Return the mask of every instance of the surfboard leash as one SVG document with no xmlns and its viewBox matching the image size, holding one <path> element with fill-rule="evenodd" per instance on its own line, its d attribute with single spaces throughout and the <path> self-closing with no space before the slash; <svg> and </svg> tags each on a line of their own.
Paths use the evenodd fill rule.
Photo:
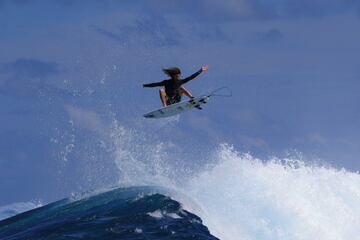
<svg viewBox="0 0 360 240">
<path fill-rule="evenodd" d="M 213 96 L 224 97 L 232 97 L 232 92 L 229 87 L 223 86 L 225 87 L 221 87 L 217 89 L 216 89 L 206 96 L 209 97 Z M 224 92 L 223 90 L 225 90 L 226 88 L 226 92 L 222 94 L 221 93 L 219 94 L 216 93 L 221 91 Z"/>
</svg>

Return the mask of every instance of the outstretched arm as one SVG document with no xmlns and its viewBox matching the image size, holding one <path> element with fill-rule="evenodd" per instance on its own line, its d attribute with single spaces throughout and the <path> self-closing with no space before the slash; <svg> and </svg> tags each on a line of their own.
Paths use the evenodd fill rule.
<svg viewBox="0 0 360 240">
<path fill-rule="evenodd" d="M 205 64 L 204 66 L 202 66 L 200 70 L 197 71 L 197 72 L 186 78 L 181 81 L 181 84 L 184 84 L 191 80 L 195 78 L 202 72 L 207 70 L 208 68 L 207 64 L 206 66 Z"/>
<path fill-rule="evenodd" d="M 166 81 L 162 81 L 160 82 L 151 83 L 147 84 L 143 84 L 143 87 L 151 87 L 164 86 L 164 82 Z"/>
</svg>

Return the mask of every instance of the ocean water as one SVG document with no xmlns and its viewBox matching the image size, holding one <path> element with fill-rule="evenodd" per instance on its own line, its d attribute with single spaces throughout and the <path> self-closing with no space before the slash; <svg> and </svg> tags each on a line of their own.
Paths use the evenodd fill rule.
<svg viewBox="0 0 360 240">
<path fill-rule="evenodd" d="M 241 153 L 229 144 L 223 143 L 200 159 L 203 165 L 199 166 L 182 165 L 181 156 L 176 150 L 176 144 L 145 140 L 144 134 L 133 129 L 128 129 L 115 122 L 110 138 L 114 144 L 113 157 L 119 173 L 117 187 L 113 189 L 100 189 L 84 194 L 78 194 L 70 198 L 0 221 L 0 239 L 214 239 L 235 240 L 288 239 L 297 240 L 314 239 L 337 240 L 360 239 L 360 174 L 314 162 L 297 155 L 284 158 L 259 159 L 247 153 Z M 177 156 L 180 161 L 172 161 Z"/>
<path fill-rule="evenodd" d="M 15 203 L 0 207 L 0 220 L 2 220 L 11 216 L 13 216 L 32 209 L 37 208 L 42 206 L 42 203 L 40 202 L 35 203 L 33 202 L 18 202 L 20 203 Z"/>
<path fill-rule="evenodd" d="M 313 164 L 306 164 L 303 160 L 285 159 L 274 159 L 264 162 L 247 154 L 240 154 L 231 147 L 225 145 L 219 148 L 218 157 L 218 162 L 192 178 L 187 187 L 188 194 L 206 209 L 206 215 L 202 216 L 208 226 L 222 239 L 329 239 L 360 239 L 360 174 Z"/>
<path fill-rule="evenodd" d="M 113 132 L 113 137 L 117 147 L 114 157 L 120 173 L 119 183 L 140 184 L 152 184 L 171 188 L 189 198 L 195 205 L 186 203 L 185 199 L 179 199 L 185 207 L 201 217 L 204 223 L 217 238 L 229 240 L 246 239 L 253 240 L 290 239 L 294 240 L 317 239 L 337 240 L 342 239 L 360 239 L 360 173 L 339 169 L 307 159 L 298 154 L 291 155 L 286 158 L 271 157 L 267 159 L 259 159 L 247 153 L 238 152 L 231 144 L 222 143 L 200 162 L 207 163 L 200 167 L 179 166 L 179 161 L 173 161 L 172 153 L 176 147 L 160 142 L 144 141 L 142 135 L 118 125 Z"/>
<path fill-rule="evenodd" d="M 209 233 L 208 229 L 203 225 L 201 219 L 197 216 L 183 209 L 180 203 L 160 193 L 167 191 L 154 187 L 135 187 L 131 188 L 117 188 L 102 192 L 83 194 L 59 201 L 6 219 L 0 222 L 0 239 L 6 240 L 19 239 L 119 239 L 196 239 L 213 240 L 217 239 Z"/>
</svg>

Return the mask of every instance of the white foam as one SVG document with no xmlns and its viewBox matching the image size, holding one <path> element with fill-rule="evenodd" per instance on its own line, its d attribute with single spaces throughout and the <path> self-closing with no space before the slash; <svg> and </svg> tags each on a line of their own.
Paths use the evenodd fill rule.
<svg viewBox="0 0 360 240">
<path fill-rule="evenodd" d="M 118 126 L 114 132 L 113 138 L 117 147 L 115 153 L 115 161 L 119 169 L 119 183 L 133 185 L 157 185 L 173 188 L 189 197 L 195 204 L 184 205 L 184 208 L 199 215 L 214 235 L 224 240 L 253 239 L 290 239 L 294 240 L 317 239 L 335 240 L 360 239 L 360 174 L 317 165 L 295 157 L 286 159 L 279 159 L 275 158 L 265 161 L 257 159 L 250 155 L 237 152 L 233 147 L 222 143 L 210 159 L 199 159 L 199 161 L 209 163 L 207 167 L 192 174 L 187 174 L 183 171 L 184 176 L 171 174 L 181 170 L 178 165 L 172 165 L 174 146 L 168 143 L 146 141 L 144 136 L 134 131 Z M 161 212 L 149 213 L 155 217 L 164 217 Z M 182 160 L 179 154 L 177 161 Z"/>
<path fill-rule="evenodd" d="M 182 217 L 175 213 L 166 213 L 166 216 L 174 219 L 178 219 L 182 218 Z"/>
<path fill-rule="evenodd" d="M 183 218 L 176 213 L 169 213 L 165 211 L 157 210 L 153 211 L 155 212 L 151 212 L 147 213 L 148 215 L 157 219 L 160 219 L 164 217 L 164 216 L 169 217 L 174 219 L 178 219 Z"/>
<path fill-rule="evenodd" d="M 138 234 L 140 234 L 144 231 L 140 228 L 135 228 L 134 232 Z"/>
<path fill-rule="evenodd" d="M 188 194 L 197 201 L 206 212 L 202 218 L 211 230 L 216 230 L 216 235 L 222 239 L 321 239 L 360 239 L 360 175 L 342 170 L 326 167 L 308 165 L 301 161 L 290 159 L 273 159 L 265 163 L 247 154 L 240 154 L 228 145 L 222 145 L 217 153 L 217 163 L 192 178 L 187 187 Z"/>
<path fill-rule="evenodd" d="M 148 215 L 154 218 L 159 219 L 163 218 L 164 216 L 161 210 L 154 210 L 156 211 L 147 213 Z"/>
</svg>

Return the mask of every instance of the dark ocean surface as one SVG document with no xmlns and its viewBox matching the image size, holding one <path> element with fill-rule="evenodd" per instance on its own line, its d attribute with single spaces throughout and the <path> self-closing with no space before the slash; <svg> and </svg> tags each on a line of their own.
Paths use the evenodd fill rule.
<svg viewBox="0 0 360 240">
<path fill-rule="evenodd" d="M 155 187 L 132 187 L 128 188 L 118 188 L 99 193 L 92 193 L 61 200 L 17 215 L 0 221 L 0 239 L 4 240 L 27 239 L 31 240 L 52 239 L 154 239 L 195 239 L 212 240 L 219 239 L 211 235 L 207 227 L 202 224 L 202 220 L 194 214 L 184 209 L 180 203 L 163 194 L 165 192 Z"/>
</svg>

